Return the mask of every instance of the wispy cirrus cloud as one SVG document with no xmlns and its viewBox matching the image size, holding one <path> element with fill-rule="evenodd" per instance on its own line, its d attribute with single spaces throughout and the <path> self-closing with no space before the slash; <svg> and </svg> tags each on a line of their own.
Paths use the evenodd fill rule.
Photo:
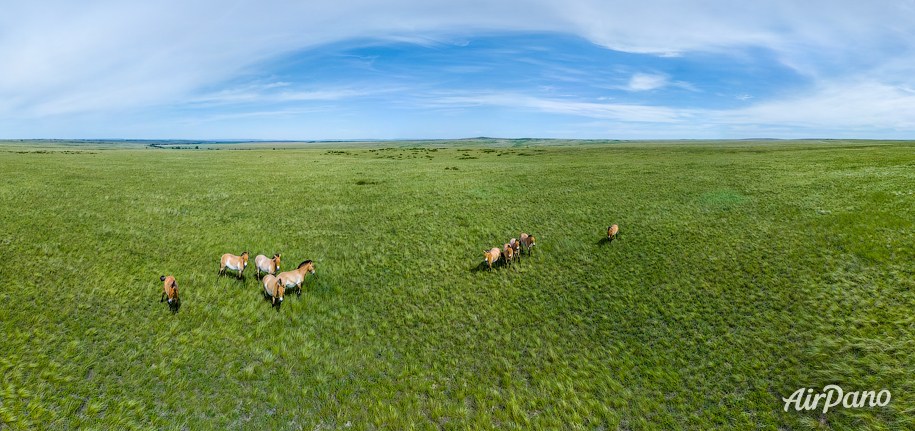
<svg viewBox="0 0 915 431">
<path fill-rule="evenodd" d="M 523 94 L 503 93 L 487 93 L 482 94 L 442 95 L 424 101 L 424 105 L 431 108 L 467 108 L 479 106 L 493 106 L 509 108 L 532 110 L 557 114 L 627 122 L 660 123 L 671 123 L 683 120 L 692 114 L 688 111 L 680 111 L 665 107 L 631 104 L 591 102 L 554 98 L 535 97 Z"/>
<path fill-rule="evenodd" d="M 915 89 L 906 85 L 892 85 L 871 81 L 840 80 L 824 83 L 809 93 L 764 102 L 741 109 L 718 113 L 718 120 L 732 124 L 762 124 L 822 132 L 832 130 L 844 136 L 853 136 L 857 133 L 880 131 L 888 135 L 896 132 L 915 131 Z"/>
<path fill-rule="evenodd" d="M 648 91 L 666 87 L 669 83 L 669 79 L 666 75 L 658 74 L 636 73 L 630 79 L 626 88 L 628 91 Z"/>
<path fill-rule="evenodd" d="M 876 137 L 891 137 L 896 132 L 915 129 L 915 89 L 903 86 L 891 86 L 873 82 L 833 82 L 811 92 L 786 99 L 772 101 L 737 109 L 682 108 L 618 103 L 611 101 L 587 102 L 504 93 L 494 93 L 470 95 L 443 95 L 427 102 L 428 107 L 462 107 L 485 106 L 511 107 L 599 120 L 587 123 L 591 129 L 612 128 L 619 134 L 618 124 L 652 124 L 668 131 L 648 130 L 636 133 L 630 131 L 629 137 L 641 138 L 674 137 L 668 132 L 679 133 L 681 138 L 708 137 L 711 130 L 715 137 L 728 138 L 746 137 L 761 132 L 777 132 L 786 137 L 814 137 L 821 136 L 854 137 L 864 133 Z"/>
<path fill-rule="evenodd" d="M 410 109 L 410 101 L 444 89 L 486 107 L 519 114 L 539 113 L 527 123 L 535 130 L 565 130 L 570 117 L 604 121 L 615 130 L 637 130 L 622 125 L 656 123 L 673 130 L 698 134 L 737 133 L 741 130 L 778 130 L 781 134 L 806 133 L 910 136 L 913 132 L 910 89 L 915 87 L 915 1 L 875 2 L 814 0 L 806 2 L 779 0 L 762 3 L 715 0 L 699 4 L 669 0 L 639 2 L 594 0 L 499 0 L 459 2 L 409 0 L 332 2 L 327 0 L 293 3 L 281 0 L 222 2 L 211 0 L 190 3 L 173 0 L 143 3 L 102 0 L 82 2 L 14 0 L 5 4 L 0 26 L 0 137 L 31 137 L 50 132 L 56 137 L 112 136 L 153 138 L 157 127 L 182 136 L 207 137 L 217 126 L 174 126 L 177 114 L 216 118 L 274 112 L 321 114 L 312 108 L 334 102 L 333 121 L 297 122 L 271 128 L 269 115 L 251 115 L 262 122 L 232 129 L 241 138 L 254 138 L 268 130 L 283 130 L 289 139 L 328 136 L 371 123 L 370 114 L 383 118 L 373 130 L 381 134 L 410 132 L 413 138 L 436 133 L 411 121 L 430 113 Z M 461 118 L 468 130 L 485 123 L 489 110 Z M 344 63 L 332 54 L 350 55 L 353 47 L 370 46 Z M 518 34 L 551 35 L 520 44 Z M 592 44 L 561 42 L 566 37 Z M 394 52 L 389 47 L 415 47 Z M 398 54 L 409 59 L 396 63 Z"/>
<path fill-rule="evenodd" d="M 222 90 L 189 98 L 185 103 L 193 106 L 209 105 L 258 104 L 292 102 L 325 101 L 334 101 L 374 96 L 397 92 L 401 88 L 393 87 L 375 88 L 355 87 L 316 87 L 308 88 L 294 87 L 291 83 L 285 82 L 249 85 Z"/>
</svg>

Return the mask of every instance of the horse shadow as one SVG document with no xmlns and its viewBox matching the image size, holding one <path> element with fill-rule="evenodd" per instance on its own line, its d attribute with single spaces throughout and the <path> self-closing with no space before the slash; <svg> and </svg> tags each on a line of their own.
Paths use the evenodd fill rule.
<svg viewBox="0 0 915 431">
<path fill-rule="evenodd" d="M 243 273 L 243 274 L 239 275 L 235 274 L 231 274 L 227 272 L 220 272 L 217 274 L 218 278 L 230 278 L 244 283 L 247 282 L 247 275 Z"/>
<path fill-rule="evenodd" d="M 181 302 L 180 298 L 176 298 L 172 301 L 167 303 L 172 314 L 177 314 L 181 306 Z"/>
<path fill-rule="evenodd" d="M 469 270 L 470 272 L 475 273 L 483 271 L 488 270 L 488 266 L 485 262 L 481 262 L 476 265 L 471 267 Z"/>
<path fill-rule="evenodd" d="M 621 240 L 621 234 L 618 233 L 614 238 L 604 237 L 599 240 L 596 244 L 599 246 L 609 245 L 613 243 L 612 242 Z"/>
<path fill-rule="evenodd" d="M 468 270 L 472 273 L 485 272 L 491 271 L 489 265 L 484 261 L 472 267 Z M 509 268 L 519 262 L 517 260 L 510 265 L 505 262 L 505 261 L 501 259 L 493 263 L 491 270 L 496 270 L 502 268 Z"/>
<path fill-rule="evenodd" d="M 277 301 L 275 305 L 272 302 L 272 297 L 264 291 L 262 290 L 261 292 L 263 300 L 271 304 L 271 308 L 275 308 L 275 311 L 279 312 L 282 305 L 282 301 Z"/>
</svg>

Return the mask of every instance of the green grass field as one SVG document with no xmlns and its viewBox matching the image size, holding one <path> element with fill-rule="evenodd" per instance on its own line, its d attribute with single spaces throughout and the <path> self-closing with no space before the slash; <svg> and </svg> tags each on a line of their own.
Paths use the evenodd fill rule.
<svg viewBox="0 0 915 431">
<path fill-rule="evenodd" d="M 158 149 L 139 144 L 0 143 L 0 300 L 2 304 L 0 430 L 37 429 L 580 429 L 584 430 L 765 429 L 914 429 L 915 420 L 915 143 L 863 141 L 625 143 L 513 141 L 459 141 L 455 142 L 316 145 L 199 145 L 200 149 Z M 289 295 L 278 313 L 263 299 L 251 265 L 245 280 L 216 276 L 221 253 L 283 254 L 283 270 L 313 258 L 318 274 L 307 279 L 302 296 Z M 893 401 L 886 407 L 785 412 L 782 399 L 803 386 L 819 390 L 830 383 L 849 391 L 890 389 Z M 534 253 L 513 266 L 481 271 L 482 249 L 500 245 L 523 230 L 538 237 Z M 183 304 L 174 316 L 159 300 L 162 274 L 176 275 Z M 601 240 L 611 222 L 621 225 L 622 237 L 610 245 Z"/>
</svg>

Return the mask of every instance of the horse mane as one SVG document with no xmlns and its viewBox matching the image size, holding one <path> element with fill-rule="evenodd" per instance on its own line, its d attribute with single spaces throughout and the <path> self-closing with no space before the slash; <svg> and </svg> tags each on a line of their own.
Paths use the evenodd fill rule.
<svg viewBox="0 0 915 431">
<path fill-rule="evenodd" d="M 305 260 L 299 265 L 298 265 L 297 269 L 299 269 L 308 264 L 312 263 L 312 260 Z"/>
</svg>

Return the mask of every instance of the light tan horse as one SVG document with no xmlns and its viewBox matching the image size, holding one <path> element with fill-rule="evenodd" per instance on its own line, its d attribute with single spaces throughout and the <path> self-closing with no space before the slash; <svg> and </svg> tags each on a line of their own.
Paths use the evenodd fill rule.
<svg viewBox="0 0 915 431">
<path fill-rule="evenodd" d="M 269 274 L 275 274 L 280 268 L 281 254 L 274 254 L 273 258 L 268 258 L 264 255 L 258 255 L 255 257 L 256 273 L 257 278 L 260 278 L 262 272 Z"/>
<path fill-rule="evenodd" d="M 160 297 L 160 303 L 167 299 L 169 306 L 173 313 L 177 311 L 180 301 L 178 293 L 178 287 L 174 276 L 169 275 L 169 276 L 162 275 L 159 280 L 163 282 L 163 291 Z"/>
<path fill-rule="evenodd" d="M 236 271 L 237 271 L 237 277 L 242 279 L 242 274 L 248 263 L 248 259 L 249 253 L 246 251 L 239 256 L 228 253 L 222 255 L 221 260 L 219 273 L 220 275 L 225 274 L 227 268 Z"/>
<path fill-rule="evenodd" d="M 511 244 L 510 243 L 506 243 L 503 247 L 503 257 L 505 261 L 506 265 L 510 265 L 512 262 L 514 255 L 514 249 L 513 249 Z"/>
<path fill-rule="evenodd" d="M 484 250 L 484 260 L 488 265 L 489 269 L 491 270 L 494 263 L 498 261 L 500 257 L 500 250 L 497 246 L 488 250 Z"/>
<path fill-rule="evenodd" d="M 609 226 L 607 230 L 607 236 L 608 242 L 612 242 L 617 236 L 619 232 L 619 228 L 617 224 L 612 224 L 614 225 Z"/>
<path fill-rule="evenodd" d="M 272 274 L 268 274 L 263 277 L 264 295 L 270 298 L 273 306 L 277 307 L 279 309 L 284 299 L 285 286 L 281 279 L 277 278 Z"/>
<path fill-rule="evenodd" d="M 305 277 L 308 273 L 315 274 L 315 267 L 312 260 L 304 260 L 295 270 L 283 272 L 277 275 L 278 278 L 282 280 L 285 288 L 295 287 L 298 296 L 302 291 L 301 287 L 304 281 Z"/>
<path fill-rule="evenodd" d="M 526 234 L 528 233 L 520 233 L 520 242 L 528 254 L 531 254 L 532 248 L 536 245 L 535 238 L 531 235 Z"/>
</svg>

